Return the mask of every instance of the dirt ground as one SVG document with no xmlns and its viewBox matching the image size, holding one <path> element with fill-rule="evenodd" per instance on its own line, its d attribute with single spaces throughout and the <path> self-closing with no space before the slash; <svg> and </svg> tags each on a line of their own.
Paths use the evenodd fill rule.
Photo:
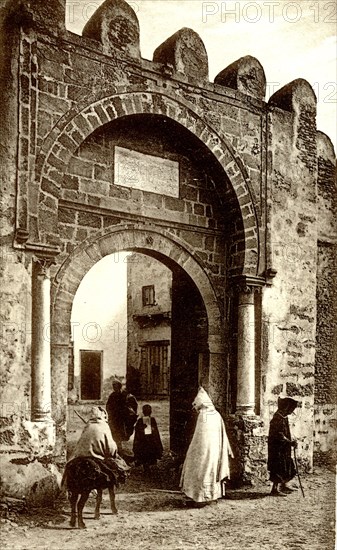
<svg viewBox="0 0 337 550">
<path fill-rule="evenodd" d="M 187 508 L 179 489 L 179 471 L 168 454 L 169 440 L 169 402 L 152 402 L 153 414 L 157 419 L 163 443 L 166 451 L 163 458 L 153 470 L 150 477 L 145 477 L 141 468 L 133 468 L 126 484 L 117 490 L 116 503 L 119 511 L 117 516 L 111 516 L 108 492 L 104 493 L 100 520 L 93 520 L 95 499 L 91 496 L 84 510 L 85 530 L 69 528 L 70 510 L 66 497 L 49 509 L 31 511 L 20 515 L 11 514 L 9 518 L 1 520 L 0 548 L 4 550 L 155 550 L 159 549 L 172 550 L 190 549 L 217 550 L 332 550 L 334 546 L 335 502 L 335 474 L 328 470 L 316 470 L 313 474 L 303 477 L 305 499 L 299 490 L 286 497 L 277 498 L 269 496 L 270 488 L 269 484 L 242 489 L 227 489 L 225 498 L 212 505 L 199 509 Z M 83 423 L 76 414 L 72 414 L 68 436 L 69 452 L 83 429 Z M 132 453 L 132 437 L 125 447 L 128 452 Z M 81 408 L 82 415 L 87 419 L 89 412 Z"/>
<path fill-rule="evenodd" d="M 180 549 L 227 550 L 284 550 L 333 550 L 334 544 L 335 474 L 327 470 L 316 470 L 313 474 L 303 477 L 304 499 L 299 490 L 283 498 L 269 497 L 270 486 L 266 485 L 242 490 L 226 490 L 226 497 L 215 504 L 199 509 L 186 508 L 182 497 L 177 490 L 178 476 L 174 470 L 166 478 L 161 467 L 154 470 L 150 479 L 145 479 L 141 469 L 134 469 L 127 484 L 119 489 L 116 500 L 119 511 L 117 517 L 110 514 L 108 493 L 104 493 L 101 520 L 93 520 L 94 497 L 90 497 L 85 509 L 84 517 L 87 528 L 83 530 L 69 527 L 69 507 L 66 499 L 55 509 L 38 510 L 1 520 L 1 549 L 17 550 L 110 550 L 159 549 L 176 550 Z"/>
</svg>

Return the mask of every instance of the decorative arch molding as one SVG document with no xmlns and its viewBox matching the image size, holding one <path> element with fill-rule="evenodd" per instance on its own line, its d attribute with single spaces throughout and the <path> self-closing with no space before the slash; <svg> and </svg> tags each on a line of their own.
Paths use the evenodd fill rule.
<svg viewBox="0 0 337 550">
<path fill-rule="evenodd" d="M 259 226 L 252 187 L 248 179 L 243 173 L 241 160 L 234 152 L 221 133 L 214 130 L 193 110 L 193 106 L 182 98 L 178 99 L 168 92 L 163 93 L 158 91 L 138 91 L 118 93 L 102 97 L 86 105 L 77 106 L 60 120 L 59 124 L 46 139 L 37 160 L 36 169 L 36 175 L 39 186 L 39 198 L 38 211 L 45 213 L 38 221 L 38 229 L 39 241 L 48 243 L 50 230 L 50 222 L 47 215 L 52 215 L 52 211 L 45 206 L 45 202 L 57 204 L 62 183 L 64 173 L 72 155 L 90 134 L 107 123 L 122 117 L 140 114 L 155 114 L 170 118 L 191 132 L 204 144 L 220 163 L 230 182 L 241 211 L 246 244 L 243 271 L 257 274 L 259 257 Z"/>
<path fill-rule="evenodd" d="M 52 288 L 52 324 L 53 330 L 52 345 L 63 347 L 70 337 L 69 331 L 73 301 L 77 290 L 83 278 L 93 266 L 105 256 L 123 251 L 131 251 L 147 254 L 161 261 L 168 266 L 178 266 L 191 278 L 198 289 L 205 305 L 208 319 L 208 335 L 210 352 L 218 353 L 222 351 L 221 316 L 218 300 L 212 284 L 203 266 L 193 256 L 189 246 L 180 239 L 164 230 L 160 231 L 144 224 L 143 226 L 130 225 L 117 226 L 112 230 L 103 234 L 93 236 L 82 242 L 62 265 L 54 277 Z"/>
</svg>

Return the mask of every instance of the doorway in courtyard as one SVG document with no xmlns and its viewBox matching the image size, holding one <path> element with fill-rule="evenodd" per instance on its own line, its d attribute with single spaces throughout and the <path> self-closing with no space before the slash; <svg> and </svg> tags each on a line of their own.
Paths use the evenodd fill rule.
<svg viewBox="0 0 337 550">
<path fill-rule="evenodd" d="M 69 416 L 67 437 L 68 457 L 83 427 L 79 415 L 86 420 L 93 404 L 105 405 L 112 388 L 112 381 L 118 379 L 136 396 L 140 407 L 145 403 L 150 402 L 159 424 L 165 447 L 181 452 L 185 448 L 187 435 L 186 430 L 191 413 L 191 405 L 199 384 L 208 377 L 209 364 L 207 312 L 200 293 L 189 275 L 177 263 L 160 261 L 151 255 L 130 251 L 119 251 L 103 258 L 93 266 L 83 278 L 74 297 L 71 316 L 71 343 L 69 357 L 68 402 Z"/>
</svg>

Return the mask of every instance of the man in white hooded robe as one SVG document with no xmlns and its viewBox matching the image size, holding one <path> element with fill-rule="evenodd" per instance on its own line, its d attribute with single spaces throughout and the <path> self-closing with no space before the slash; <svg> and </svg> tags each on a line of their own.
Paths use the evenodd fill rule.
<svg viewBox="0 0 337 550">
<path fill-rule="evenodd" d="M 216 410 L 210 398 L 207 393 L 203 388 L 199 388 L 198 393 L 192 405 L 198 414 L 195 430 L 184 461 L 180 483 L 181 490 L 187 497 L 197 503 L 205 503 L 214 501 L 222 497 L 224 491 L 222 480 L 230 477 L 229 462 L 229 455 L 234 457 L 227 436 L 224 423 L 221 416 Z"/>
</svg>

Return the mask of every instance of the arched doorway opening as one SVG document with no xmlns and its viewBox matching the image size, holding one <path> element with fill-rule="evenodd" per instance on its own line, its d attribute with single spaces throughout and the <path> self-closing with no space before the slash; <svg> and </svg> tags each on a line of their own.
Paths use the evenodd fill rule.
<svg viewBox="0 0 337 550">
<path fill-rule="evenodd" d="M 69 422 L 67 432 L 67 450 L 69 455 L 82 427 L 79 416 L 86 419 L 93 404 L 105 405 L 112 388 L 112 381 L 118 379 L 138 400 L 141 405 L 149 401 L 160 417 L 164 446 L 180 453 L 185 449 L 188 436 L 186 429 L 190 414 L 192 401 L 200 384 L 208 385 L 209 354 L 207 313 L 200 293 L 190 277 L 178 266 L 166 260 L 165 263 L 145 254 L 120 251 L 103 258 L 93 266 L 83 278 L 74 297 L 71 318 L 71 351 L 69 355 L 68 390 Z"/>
<path fill-rule="evenodd" d="M 124 231 L 108 235 L 98 241 L 90 243 L 73 257 L 71 263 L 65 266 L 60 275 L 53 303 L 55 336 L 52 347 L 54 399 L 63 400 L 67 412 L 68 428 L 65 421 L 66 438 L 74 440 L 76 433 L 69 434 L 74 417 L 74 407 L 81 413 L 94 403 L 99 402 L 105 404 L 109 388 L 106 384 L 114 378 L 117 373 L 108 369 L 104 375 L 104 360 L 98 365 L 92 362 L 93 376 L 92 382 L 97 376 L 97 368 L 101 375 L 100 390 L 98 395 L 86 395 L 87 388 L 94 389 L 90 381 L 90 356 L 89 365 L 84 361 L 81 381 L 81 368 L 78 362 L 77 372 L 72 366 L 72 354 L 68 351 L 75 349 L 72 337 L 73 328 L 86 326 L 85 334 L 88 340 L 97 340 L 97 331 L 93 325 L 99 325 L 99 334 L 103 334 L 101 324 L 91 315 L 89 323 L 71 315 L 78 290 L 81 295 L 81 282 L 100 261 L 108 259 L 115 251 L 121 259 L 123 250 L 128 251 L 126 258 L 148 258 L 162 265 L 170 274 L 170 337 L 169 341 L 170 355 L 167 400 L 169 400 L 169 427 L 164 427 L 169 433 L 169 447 L 174 450 L 182 450 L 186 444 L 185 428 L 191 408 L 191 404 L 200 383 L 207 387 L 215 381 L 217 373 L 212 371 L 212 363 L 221 350 L 221 346 L 216 347 L 213 340 L 221 341 L 220 322 L 220 314 L 216 298 L 210 282 L 200 266 L 186 250 L 172 240 L 148 231 Z M 149 334 L 137 338 L 140 351 L 138 365 L 129 363 L 126 349 L 124 372 L 119 373 L 124 382 L 130 382 L 130 373 L 142 368 L 141 346 L 151 343 Z M 158 318 L 155 312 L 134 311 L 131 316 L 141 322 L 156 324 L 164 312 L 157 308 Z M 68 350 L 64 341 L 61 346 L 57 341 L 58 327 L 64 326 L 68 322 Z M 160 284 L 157 278 L 146 281 L 155 284 L 143 285 L 144 280 L 138 277 L 138 296 L 142 294 L 144 286 L 158 286 L 157 300 L 160 300 Z M 100 341 L 98 346 L 91 346 L 87 350 L 76 347 L 77 358 L 80 360 L 81 351 L 105 353 Z M 144 402 L 147 397 L 152 398 L 150 388 L 140 387 L 140 401 Z M 119 332 L 120 338 L 126 338 L 126 348 L 128 344 L 128 331 L 135 328 L 128 325 L 125 330 Z M 68 369 L 57 370 L 56 365 L 66 360 Z M 134 274 L 137 281 L 137 270 L 141 273 L 144 262 L 140 261 Z M 69 296 L 69 305 L 64 304 L 65 291 Z M 60 394 L 67 385 L 67 399 Z M 88 332 L 90 325 L 94 333 L 91 338 Z M 101 283 L 98 276 L 95 286 L 99 287 Z M 114 347 L 114 342 L 110 342 L 110 354 Z M 115 319 L 111 319 L 113 328 L 116 329 Z M 72 288 L 70 301 L 69 284 L 70 280 Z M 168 252 L 165 256 L 162 252 L 163 248 Z M 87 262 L 91 256 L 90 268 Z M 83 425 L 77 422 L 77 429 Z M 95 249 L 95 260 L 92 258 Z M 128 291 L 126 298 L 131 295 Z"/>
</svg>

